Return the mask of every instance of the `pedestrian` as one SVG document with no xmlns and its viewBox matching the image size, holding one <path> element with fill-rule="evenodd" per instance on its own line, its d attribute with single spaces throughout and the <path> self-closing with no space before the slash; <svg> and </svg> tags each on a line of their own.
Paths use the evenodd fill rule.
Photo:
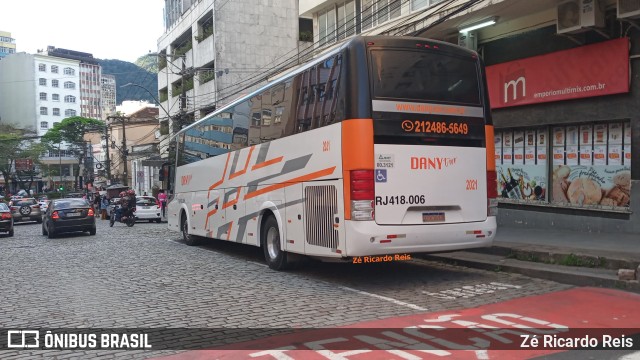
<svg viewBox="0 0 640 360">
<path fill-rule="evenodd" d="M 106 220 L 109 218 L 108 214 L 109 200 L 106 195 L 104 197 L 103 195 L 100 205 L 101 214 L 101 218 L 102 220 Z"/>
<path fill-rule="evenodd" d="M 93 201 L 93 205 L 95 216 L 98 216 L 101 204 L 101 197 L 99 193 L 97 192 L 96 191 Z"/>
<path fill-rule="evenodd" d="M 161 206 L 162 217 L 165 217 L 166 207 L 167 195 L 166 195 L 164 190 L 160 190 L 160 191 L 158 194 L 158 201 L 160 202 Z"/>
</svg>

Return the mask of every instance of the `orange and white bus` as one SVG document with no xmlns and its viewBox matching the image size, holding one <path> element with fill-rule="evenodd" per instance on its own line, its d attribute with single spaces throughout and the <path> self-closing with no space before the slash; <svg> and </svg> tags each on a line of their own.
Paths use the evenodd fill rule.
<svg viewBox="0 0 640 360">
<path fill-rule="evenodd" d="M 371 256 L 436 252 L 490 246 L 496 233 L 497 189 L 494 156 L 493 131 L 483 64 L 476 53 L 452 44 L 422 38 L 362 36 L 352 39 L 319 58 L 220 109 L 182 130 L 176 136 L 176 162 L 174 195 L 168 204 L 169 229 L 182 232 L 185 242 L 192 246 L 204 237 L 263 247 L 267 264 L 274 269 L 285 269 L 299 254 L 327 260 Z"/>
</svg>

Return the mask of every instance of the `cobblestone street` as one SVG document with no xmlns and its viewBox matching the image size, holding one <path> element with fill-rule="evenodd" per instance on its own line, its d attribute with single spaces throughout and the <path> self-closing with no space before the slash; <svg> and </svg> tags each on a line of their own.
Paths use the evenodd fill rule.
<svg viewBox="0 0 640 360">
<path fill-rule="evenodd" d="M 483 271 L 415 259 L 410 261 L 378 264 L 310 263 L 297 270 L 286 272 L 272 271 L 264 264 L 261 249 L 216 241 L 196 247 L 185 246 L 178 234 L 167 231 L 166 224 L 138 223 L 131 229 L 117 223 L 111 229 L 106 221 L 98 221 L 98 235 L 72 234 L 50 239 L 41 235 L 40 224 L 16 224 L 15 237 L 0 237 L 0 264 L 4 279 L 0 284 L 2 309 L 0 319 L 3 328 L 240 328 L 305 328 L 332 327 L 359 322 L 420 313 L 471 307 L 570 288 L 566 285 L 517 275 Z M 106 358 L 145 358 L 173 352 L 105 351 L 88 352 L 4 351 L 0 357 L 15 358 L 40 356 L 66 358 L 102 355 Z"/>
</svg>

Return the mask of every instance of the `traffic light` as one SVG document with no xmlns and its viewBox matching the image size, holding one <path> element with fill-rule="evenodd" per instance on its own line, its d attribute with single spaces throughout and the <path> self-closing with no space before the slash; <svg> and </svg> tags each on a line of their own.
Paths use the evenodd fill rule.
<svg viewBox="0 0 640 360">
<path fill-rule="evenodd" d="M 59 189 L 59 191 L 64 191 L 64 187 L 62 186 L 60 186 Z"/>
<path fill-rule="evenodd" d="M 168 163 L 164 163 L 161 168 L 159 172 L 159 181 L 164 181 L 169 180 L 170 174 L 170 164 Z"/>
</svg>

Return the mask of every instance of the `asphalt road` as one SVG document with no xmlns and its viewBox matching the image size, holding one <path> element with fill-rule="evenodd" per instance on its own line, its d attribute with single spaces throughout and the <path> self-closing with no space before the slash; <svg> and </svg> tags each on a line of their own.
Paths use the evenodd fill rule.
<svg viewBox="0 0 640 360">
<path fill-rule="evenodd" d="M 265 266 L 260 249 L 221 241 L 209 241 L 197 247 L 185 246 L 179 234 L 167 231 L 165 223 L 137 223 L 132 229 L 118 223 L 111 229 L 106 221 L 98 220 L 98 235 L 72 234 L 51 239 L 41 235 L 40 224 L 17 224 L 14 237 L 0 237 L 0 270 L 4 277 L 0 284 L 0 327 L 24 329 L 89 328 L 229 328 L 236 329 L 259 328 L 307 328 L 332 327 L 373 320 L 438 311 L 473 307 L 570 288 L 565 285 L 518 275 L 472 269 L 417 259 L 377 264 L 327 263 L 310 262 L 296 271 L 276 272 Z M 0 358 L 54 357 L 59 358 L 144 358 L 170 354 L 176 351 L 5 351 L 0 351 Z"/>
</svg>

